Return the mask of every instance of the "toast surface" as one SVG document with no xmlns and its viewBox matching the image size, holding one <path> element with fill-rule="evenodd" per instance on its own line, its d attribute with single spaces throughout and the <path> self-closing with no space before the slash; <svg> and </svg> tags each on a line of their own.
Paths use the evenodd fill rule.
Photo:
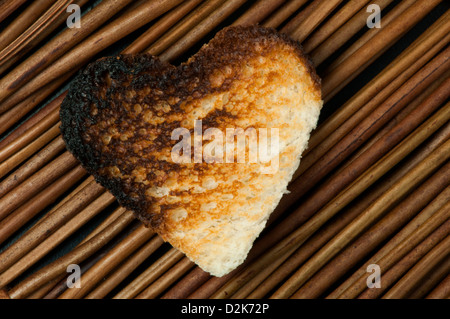
<svg viewBox="0 0 450 319">
<path fill-rule="evenodd" d="M 268 218 L 277 205 L 300 162 L 301 154 L 306 147 L 310 132 L 316 125 L 322 104 L 319 78 L 297 43 L 271 29 L 252 26 L 225 28 L 186 62 L 176 67 L 147 54 L 107 57 L 92 63 L 75 78 L 61 107 L 61 130 L 68 149 L 96 179 L 116 197 L 121 205 L 135 212 L 138 218 L 205 270 L 216 276 L 225 275 L 244 261 L 254 241 L 263 229 Z M 201 120 L 200 132 L 204 135 L 200 149 L 206 154 L 206 149 L 213 141 L 226 140 L 226 130 L 240 128 L 246 132 L 256 131 L 256 136 L 248 134 L 245 144 L 245 162 L 238 162 L 237 141 L 232 163 L 227 163 L 225 146 L 214 149 L 215 161 L 207 163 L 204 157 L 197 163 L 193 151 L 186 163 L 173 162 L 173 149 L 181 139 L 173 139 L 173 131 L 183 128 L 195 137 L 195 120 Z M 278 152 L 269 155 L 271 161 L 250 161 L 250 144 L 261 141 L 260 129 L 278 129 Z M 217 150 L 223 150 L 223 163 L 218 162 Z M 205 139 L 209 132 L 216 132 L 214 138 Z M 274 170 L 267 170 L 275 161 L 279 162 Z M 191 151 L 196 142 L 191 139 Z"/>
</svg>

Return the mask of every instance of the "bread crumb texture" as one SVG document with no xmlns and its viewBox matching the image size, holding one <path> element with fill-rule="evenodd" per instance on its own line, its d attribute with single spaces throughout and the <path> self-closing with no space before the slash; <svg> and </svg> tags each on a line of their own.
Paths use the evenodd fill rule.
<svg viewBox="0 0 450 319">
<path fill-rule="evenodd" d="M 273 30 L 257 26 L 225 28 L 186 62 L 176 67 L 147 54 L 107 57 L 92 63 L 75 78 L 61 107 L 61 131 L 68 148 L 96 180 L 114 194 L 122 206 L 134 211 L 139 219 L 206 271 L 215 276 L 224 276 L 244 261 L 254 241 L 263 229 L 271 213 L 287 190 L 287 186 L 299 164 L 301 155 L 307 144 L 311 130 L 316 126 L 322 104 L 320 82 L 311 64 L 304 55 L 299 44 Z M 227 128 L 279 129 L 279 169 L 270 174 L 261 174 L 261 167 L 269 165 L 260 161 L 251 164 L 247 152 L 245 163 L 173 163 L 170 150 L 180 141 L 170 139 L 173 129 L 183 127 L 194 133 L 194 120 L 202 120 L 202 130 L 216 128 L 225 133 Z M 246 151 L 251 143 L 249 138 L 246 143 Z M 209 144 L 203 141 L 203 150 Z"/>
</svg>

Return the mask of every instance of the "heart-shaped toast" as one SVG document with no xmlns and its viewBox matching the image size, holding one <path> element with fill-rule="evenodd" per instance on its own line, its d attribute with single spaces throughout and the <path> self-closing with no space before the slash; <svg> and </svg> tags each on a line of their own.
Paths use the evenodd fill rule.
<svg viewBox="0 0 450 319">
<path fill-rule="evenodd" d="M 299 44 L 274 30 L 256 26 L 225 28 L 185 63 L 175 67 L 150 55 L 123 55 L 101 59 L 91 64 L 75 78 L 61 107 L 61 131 L 68 148 L 91 174 L 118 199 L 120 204 L 134 211 L 137 217 L 206 271 L 216 276 L 227 274 L 244 261 L 254 241 L 263 229 L 268 218 L 277 205 L 300 162 L 301 155 L 307 144 L 311 130 L 315 127 L 322 104 L 320 82 L 311 64 L 305 57 Z"/>
</svg>

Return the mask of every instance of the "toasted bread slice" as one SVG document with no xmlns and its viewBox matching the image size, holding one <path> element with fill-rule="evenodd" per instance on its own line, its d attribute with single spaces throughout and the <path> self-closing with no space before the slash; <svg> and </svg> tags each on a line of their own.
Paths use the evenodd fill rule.
<svg viewBox="0 0 450 319">
<path fill-rule="evenodd" d="M 320 82 L 312 66 L 303 54 L 299 44 L 273 30 L 257 26 L 229 27 L 221 31 L 195 55 L 177 68 L 150 55 L 123 55 L 105 58 L 91 64 L 74 80 L 61 107 L 61 130 L 68 149 L 79 159 L 84 167 L 126 207 L 134 211 L 137 217 L 206 271 L 216 276 L 224 276 L 244 261 L 253 243 L 265 226 L 267 220 L 286 190 L 287 186 L 299 164 L 301 155 L 307 144 L 311 130 L 315 127 L 322 104 Z M 257 139 L 249 133 L 245 145 L 245 159 L 239 162 L 237 150 L 229 158 L 233 163 L 227 163 L 224 145 L 222 149 L 224 156 L 220 163 L 220 148 L 213 150 L 214 160 L 208 162 L 200 155 L 200 163 L 191 152 L 183 163 L 173 161 L 173 149 L 181 141 L 171 134 L 180 127 L 195 135 L 195 120 L 202 120 L 201 133 L 206 134 L 211 127 L 224 133 L 220 140 L 226 139 L 226 129 L 241 128 L 246 132 L 268 130 L 269 143 L 276 143 L 271 134 L 278 134 L 278 148 L 264 160 L 250 161 L 250 147 L 252 142 L 262 142 L 261 134 Z M 203 134 L 202 150 L 204 155 L 209 144 L 220 139 L 216 136 L 207 140 Z M 263 171 L 275 162 L 275 169 Z"/>
</svg>

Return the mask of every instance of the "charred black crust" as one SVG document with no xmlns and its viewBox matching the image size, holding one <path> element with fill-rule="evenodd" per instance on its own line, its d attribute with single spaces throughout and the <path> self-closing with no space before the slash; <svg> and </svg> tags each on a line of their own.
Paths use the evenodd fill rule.
<svg viewBox="0 0 450 319">
<path fill-rule="evenodd" d="M 204 96 L 215 91 L 226 91 L 239 76 L 239 67 L 243 61 L 260 54 L 278 44 L 286 44 L 294 48 L 308 70 L 318 90 L 320 90 L 320 81 L 310 60 L 305 56 L 299 43 L 273 29 L 256 26 L 237 26 L 224 29 L 187 62 L 176 67 L 161 61 L 156 57 L 147 54 L 129 55 L 121 55 L 103 58 L 90 64 L 78 74 L 72 83 L 60 109 L 61 131 L 68 150 L 80 161 L 83 166 L 98 182 L 109 190 L 118 200 L 120 204 L 134 211 L 139 219 L 147 225 L 157 228 L 164 223 L 164 215 L 151 213 L 149 208 L 150 204 L 140 189 L 137 196 L 129 196 L 135 187 L 126 181 L 100 173 L 100 170 L 108 166 L 117 164 L 119 160 L 114 154 L 103 153 L 98 141 L 87 141 L 88 129 L 99 121 L 99 117 L 92 113 L 92 106 L 96 107 L 99 113 L 108 112 L 113 108 L 116 115 L 123 111 L 114 102 L 117 95 L 125 94 L 121 84 L 138 92 L 149 86 L 164 93 L 164 99 L 175 96 L 180 100 L 192 98 L 200 99 Z M 232 72 L 219 87 L 212 88 L 210 81 L 211 73 L 228 65 Z M 172 105 L 172 112 L 180 112 L 180 102 Z M 165 166 L 161 169 L 176 170 L 175 166 Z M 258 45 L 264 50 L 256 52 L 254 44 Z M 106 81 L 113 82 L 120 85 L 107 86 Z M 167 142 L 162 140 L 157 142 L 163 144 Z M 171 126 L 164 130 L 173 130 Z M 152 103 L 151 96 L 147 102 Z"/>
<path fill-rule="evenodd" d="M 90 105 L 94 104 L 100 109 L 108 108 L 109 106 L 105 101 L 99 97 L 99 90 L 104 84 L 106 73 L 112 80 L 123 81 L 128 75 L 137 76 L 140 74 L 153 74 L 158 73 L 170 66 L 163 63 L 156 58 L 149 55 L 138 55 L 134 56 L 123 55 L 116 57 L 106 57 L 90 64 L 83 70 L 78 75 L 70 85 L 67 95 L 61 104 L 60 113 L 61 124 L 60 129 L 67 148 L 81 163 L 88 172 L 95 177 L 96 181 L 109 190 L 118 200 L 120 204 L 135 211 L 139 211 L 144 208 L 141 202 L 135 199 L 129 197 L 121 180 L 99 174 L 99 170 L 107 165 L 98 149 L 94 147 L 94 144 L 87 142 L 82 138 L 87 129 L 87 120 L 95 121 L 90 112 Z"/>
</svg>

